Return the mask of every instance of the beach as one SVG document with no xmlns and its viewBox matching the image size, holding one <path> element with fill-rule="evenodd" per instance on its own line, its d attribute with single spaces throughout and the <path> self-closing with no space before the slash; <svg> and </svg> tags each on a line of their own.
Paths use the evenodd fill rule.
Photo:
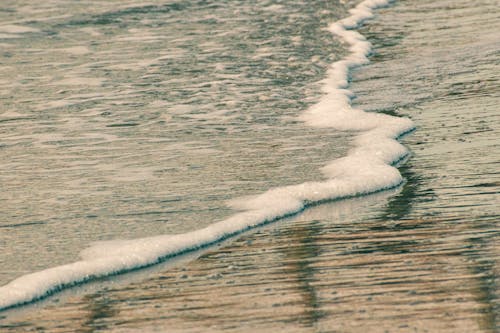
<svg viewBox="0 0 500 333">
<path fill-rule="evenodd" d="M 7 333 L 38 330 L 50 332 L 217 332 L 225 331 L 362 332 L 496 332 L 500 329 L 499 264 L 500 258 L 498 144 L 499 67 L 498 62 L 500 24 L 494 1 L 420 1 L 406 0 L 376 10 L 376 17 L 357 29 L 373 45 L 369 63 L 351 71 L 349 88 L 353 93 L 352 106 L 371 112 L 411 118 L 417 130 L 400 139 L 411 153 L 397 165 L 405 181 L 401 186 L 369 195 L 317 204 L 293 215 L 242 233 L 213 245 L 129 274 L 107 277 L 57 293 L 39 302 L 1 312 L 0 328 Z M 235 196 L 257 194 L 272 187 L 323 179 L 318 171 L 328 160 L 345 156 L 352 145 L 353 135 L 319 128 L 302 135 L 299 143 L 289 144 L 294 132 L 288 132 L 275 150 L 283 157 L 283 144 L 293 152 L 284 156 L 303 154 L 295 163 L 267 162 L 249 172 L 249 187 L 234 191 Z M 223 196 L 214 200 L 214 207 L 207 219 L 219 219 L 231 214 L 227 209 L 218 209 L 219 202 L 230 198 Z M 236 180 L 262 153 L 253 150 L 248 162 L 232 169 Z M 193 225 L 179 223 L 162 227 L 166 233 L 188 232 Z M 153 234 L 129 231 L 128 236 L 141 237 Z M 197 184 L 178 188 L 190 192 Z M 199 199 L 198 206 L 207 208 L 205 199 Z M 180 179 L 186 182 L 190 174 L 188 170 Z M 85 247 L 80 244 L 74 247 L 75 254 Z M 322 138 L 311 146 L 303 142 Z M 327 149 L 327 157 L 315 158 Z M 141 218 L 147 219 L 156 214 L 145 214 Z M 338 50 L 338 60 L 346 53 Z M 242 160 L 232 155 L 227 160 Z M 275 126 L 286 128 L 287 122 Z M 278 173 L 269 177 L 270 169 Z M 266 176 L 257 180 L 259 172 Z M 66 253 L 60 264 L 68 260 Z M 5 283 L 13 275 L 6 274 Z"/>
</svg>

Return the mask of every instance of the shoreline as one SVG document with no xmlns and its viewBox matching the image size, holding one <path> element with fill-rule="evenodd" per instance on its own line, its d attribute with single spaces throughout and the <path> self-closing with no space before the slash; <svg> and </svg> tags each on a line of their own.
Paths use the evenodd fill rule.
<svg viewBox="0 0 500 333">
<path fill-rule="evenodd" d="M 260 228 L 207 253 L 185 265 L 156 272 L 141 280 L 81 295 L 70 295 L 58 302 L 56 296 L 47 301 L 41 310 L 9 315 L 0 321 L 0 328 L 14 331 L 22 326 L 69 329 L 144 332 L 166 328 L 173 331 L 273 331 L 308 332 L 312 330 L 354 332 L 366 331 L 375 332 L 495 332 L 500 326 L 498 315 L 499 293 L 496 284 L 499 274 L 498 209 L 495 205 L 499 180 L 495 174 L 495 158 L 493 154 L 498 130 L 494 123 L 499 98 L 488 92 L 498 79 L 493 65 L 480 67 L 479 76 L 490 80 L 474 85 L 466 73 L 456 72 L 449 58 L 439 62 L 443 54 L 469 57 L 471 62 L 458 62 L 458 66 L 477 69 L 473 56 L 481 49 L 482 63 L 492 62 L 495 48 L 487 39 L 479 39 L 468 52 L 467 44 L 454 53 L 454 43 L 444 43 L 453 29 L 434 30 L 434 17 L 414 12 L 422 6 L 438 17 L 453 11 L 453 6 L 444 10 L 431 1 L 422 2 L 408 1 L 386 11 L 364 29 L 373 37 L 376 52 L 372 64 L 353 75 L 356 103 L 382 109 L 388 94 L 394 101 L 395 112 L 410 114 L 420 129 L 403 140 L 413 150 L 413 158 L 400 168 L 408 181 L 400 190 L 372 201 L 370 197 L 351 199 L 360 205 L 338 207 L 350 201 L 319 205 L 307 210 L 293 218 Z M 438 52 L 434 45 L 429 46 L 419 36 L 426 31 L 433 36 L 433 43 L 444 48 L 434 62 L 418 61 L 428 52 Z M 465 25 L 461 32 L 464 37 L 474 36 L 478 27 Z M 396 91 L 391 90 L 396 79 L 407 84 Z M 388 64 L 393 66 L 392 76 L 384 77 Z M 464 2 L 455 4 L 458 13 L 466 7 Z M 419 72 L 407 64 L 417 61 Z M 406 22 L 405 31 L 395 30 Z M 399 38 L 404 32 L 407 39 Z"/>
<path fill-rule="evenodd" d="M 352 107 L 350 101 L 351 92 L 347 90 L 349 73 L 352 69 L 368 63 L 367 55 L 372 51 L 370 45 L 363 36 L 354 30 L 366 20 L 374 16 L 373 10 L 390 3 L 386 0 L 365 0 L 350 11 L 350 16 L 330 25 L 328 29 L 348 43 L 350 53 L 344 58 L 333 63 L 328 70 L 323 89 L 326 94 L 321 100 L 303 113 L 301 119 L 311 126 L 338 130 L 361 131 L 354 139 L 354 146 L 345 157 L 333 161 L 321 169 L 326 178 L 323 182 L 310 182 L 270 189 L 254 197 L 233 200 L 232 204 L 239 212 L 226 219 L 197 230 L 182 234 L 157 236 L 137 239 L 100 242 L 80 252 L 81 260 L 71 263 L 50 268 L 22 276 L 0 287 L 0 311 L 37 301 L 67 288 L 101 278 L 128 272 L 154 265 L 176 256 L 207 247 L 256 227 L 298 214 L 308 207 L 318 203 L 366 195 L 399 186 L 404 182 L 395 166 L 407 156 L 407 151 L 396 139 L 415 129 L 410 119 L 370 113 Z"/>
</svg>

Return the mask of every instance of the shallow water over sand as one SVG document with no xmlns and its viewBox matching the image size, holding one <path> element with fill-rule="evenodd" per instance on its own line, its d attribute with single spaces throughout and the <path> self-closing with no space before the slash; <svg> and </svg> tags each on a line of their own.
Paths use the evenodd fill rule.
<svg viewBox="0 0 500 333">
<path fill-rule="evenodd" d="M 313 129 L 296 120 L 297 115 L 320 96 L 318 83 L 328 65 L 343 54 L 344 50 L 323 27 L 345 15 L 345 8 L 337 3 L 309 5 L 301 1 L 288 1 L 286 7 L 268 0 L 250 4 L 234 0 L 222 2 L 155 1 L 145 4 L 136 1 L 82 2 L 55 0 L 41 3 L 29 1 L 2 1 L 0 32 L 1 53 L 0 72 L 0 181 L 2 185 L 0 219 L 0 285 L 25 274 L 73 261 L 92 241 L 133 238 L 178 233 L 199 229 L 233 214 L 225 202 L 240 196 L 261 193 L 269 188 L 322 178 L 319 169 L 325 162 L 343 155 L 348 147 L 349 134 Z"/>
<path fill-rule="evenodd" d="M 0 327 L 6 331 L 26 331 L 41 328 L 51 332 L 92 331 L 132 332 L 137 331 L 206 331 L 376 332 L 497 332 L 500 328 L 500 299 L 498 281 L 500 275 L 499 184 L 497 141 L 499 134 L 498 107 L 500 103 L 498 59 L 500 44 L 494 33 L 500 29 L 494 1 L 480 1 L 473 6 L 467 1 L 408 1 L 378 11 L 378 19 L 361 30 L 374 43 L 375 51 L 372 64 L 355 72 L 353 89 L 358 97 L 356 102 L 364 108 L 411 116 L 419 129 L 404 140 L 414 155 L 401 169 L 408 182 L 400 191 L 317 206 L 298 216 L 266 227 L 224 244 L 193 261 L 131 277 L 57 295 L 42 303 L 5 313 Z"/>
</svg>

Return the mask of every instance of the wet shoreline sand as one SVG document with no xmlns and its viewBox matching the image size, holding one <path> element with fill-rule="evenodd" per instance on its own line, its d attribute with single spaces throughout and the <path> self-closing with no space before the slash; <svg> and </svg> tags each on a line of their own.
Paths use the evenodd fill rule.
<svg viewBox="0 0 500 333">
<path fill-rule="evenodd" d="M 398 213 L 389 209 L 384 210 L 380 202 L 397 200 L 399 192 L 350 202 L 325 204 L 308 210 L 299 216 L 260 229 L 205 254 L 187 264 L 152 273 L 147 278 L 129 283 L 109 283 L 93 292 L 68 291 L 64 296 L 54 295 L 41 305 L 35 304 L 24 310 L 15 310 L 9 315 L 12 321 L 1 327 L 7 331 L 21 331 L 39 327 L 51 332 L 138 331 L 184 331 L 188 332 L 247 331 L 268 331 L 285 330 L 295 332 L 326 331 L 355 332 L 368 330 L 372 332 L 439 331 L 472 332 L 495 332 L 495 309 L 485 301 L 487 294 L 482 283 L 485 273 L 473 270 L 485 266 L 474 262 L 474 247 L 469 240 L 472 224 L 457 224 L 458 218 L 435 218 L 387 220 L 384 215 Z M 382 209 L 383 214 L 372 214 Z"/>
</svg>

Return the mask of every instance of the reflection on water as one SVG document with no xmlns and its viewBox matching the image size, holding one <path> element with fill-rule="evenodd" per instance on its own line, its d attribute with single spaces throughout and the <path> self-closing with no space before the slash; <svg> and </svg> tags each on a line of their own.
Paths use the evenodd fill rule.
<svg viewBox="0 0 500 333">
<path fill-rule="evenodd" d="M 93 332 L 99 330 L 103 330 L 107 328 L 107 325 L 103 322 L 105 322 L 106 318 L 112 318 L 118 316 L 118 311 L 114 309 L 112 304 L 109 299 L 100 293 L 100 297 L 96 297 L 93 295 L 86 296 L 83 298 L 88 299 L 88 306 L 86 310 L 86 316 L 82 317 L 83 321 L 81 325 L 81 332 Z"/>
<path fill-rule="evenodd" d="M 299 307 L 304 309 L 302 314 L 297 317 L 297 323 L 306 326 L 314 327 L 322 317 L 326 315 L 322 310 L 321 304 L 321 300 L 314 285 L 316 281 L 316 270 L 312 263 L 312 259 L 321 255 L 321 248 L 317 243 L 318 239 L 316 237 L 322 232 L 322 226 L 318 221 L 314 220 L 307 223 L 299 225 L 289 236 L 290 244 L 295 244 L 283 250 L 284 257 L 282 263 L 287 263 L 282 266 L 285 275 L 291 277 L 295 277 L 297 284 L 297 293 L 303 297 L 297 303 Z"/>
<path fill-rule="evenodd" d="M 412 212 L 412 207 L 417 197 L 419 201 L 424 200 L 432 200 L 432 189 L 427 190 L 430 191 L 424 195 L 423 191 L 419 188 L 421 183 L 421 176 L 414 172 L 412 167 L 413 161 L 409 160 L 403 165 L 398 168 L 406 181 L 406 183 L 402 189 L 401 193 L 393 198 L 388 202 L 386 207 L 380 215 L 379 218 L 381 221 L 394 220 L 396 221 L 404 218 Z"/>
</svg>

